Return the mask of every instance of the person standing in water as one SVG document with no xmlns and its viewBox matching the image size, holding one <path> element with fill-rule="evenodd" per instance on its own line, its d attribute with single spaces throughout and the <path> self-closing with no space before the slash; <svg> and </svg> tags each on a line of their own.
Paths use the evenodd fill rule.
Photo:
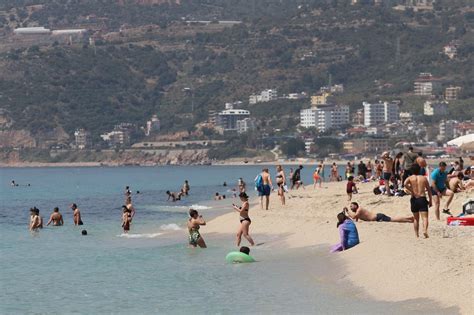
<svg viewBox="0 0 474 315">
<path fill-rule="evenodd" d="M 189 234 L 189 245 L 194 248 L 198 246 L 201 248 L 207 248 L 206 244 L 199 231 L 200 227 L 201 226 L 206 225 L 206 221 L 202 218 L 202 215 L 199 215 L 198 211 L 193 209 L 189 209 L 189 215 L 190 217 L 187 223 L 187 226 Z"/>
<path fill-rule="evenodd" d="M 249 212 L 249 206 L 248 197 L 246 193 L 241 193 L 239 196 L 243 205 L 239 207 L 233 204 L 233 209 L 240 213 L 240 226 L 237 232 L 237 236 L 236 243 L 238 248 L 240 245 L 242 236 L 244 236 L 253 247 L 255 244 L 252 238 L 249 234 L 249 229 L 251 222 L 248 212 Z"/>
<path fill-rule="evenodd" d="M 129 186 L 127 186 L 126 185 L 124 194 L 125 196 L 125 204 L 131 204 L 132 202 L 132 198 L 131 196 L 132 194 Z"/>
<path fill-rule="evenodd" d="M 83 225 L 81 214 L 80 210 L 74 202 L 71 206 L 71 208 L 73 211 L 73 217 L 74 225 L 76 226 Z"/>
<path fill-rule="evenodd" d="M 188 196 L 189 195 L 190 187 L 188 180 L 185 180 L 182 188 L 182 191 L 185 196 Z"/>
<path fill-rule="evenodd" d="M 122 225 L 123 231 L 125 234 L 129 232 L 132 219 L 131 213 L 127 206 L 123 204 L 122 209 L 123 213 L 122 214 Z"/>
<path fill-rule="evenodd" d="M 39 209 L 38 209 L 35 207 L 34 207 L 30 209 L 30 225 L 29 227 L 30 231 L 36 231 L 43 228 L 43 220 L 39 213 Z"/>
<path fill-rule="evenodd" d="M 59 207 L 55 207 L 52 214 L 51 213 L 50 218 L 46 225 L 49 226 L 52 222 L 53 224 L 53 226 L 62 226 L 64 223 L 62 215 L 59 211 Z"/>
<path fill-rule="evenodd" d="M 268 168 L 266 168 L 262 170 L 261 174 L 258 175 L 256 179 L 256 186 L 260 200 L 262 211 L 264 208 L 264 203 L 263 201 L 265 197 L 265 210 L 268 210 L 269 208 L 270 194 L 273 187 L 272 188 L 272 183 Z"/>
<path fill-rule="evenodd" d="M 280 197 L 280 198 L 282 205 L 285 205 L 285 190 L 284 186 L 286 185 L 286 178 L 285 173 L 282 166 L 280 165 L 279 164 L 276 168 L 277 173 L 276 177 L 276 181 L 278 188 L 278 194 Z"/>
<path fill-rule="evenodd" d="M 428 210 L 432 205 L 432 192 L 428 181 L 426 177 L 419 174 L 421 167 L 416 163 L 412 165 L 410 172 L 411 175 L 405 180 L 404 185 L 407 192 L 412 196 L 410 200 L 411 210 L 414 216 L 414 228 L 416 237 L 419 237 L 419 227 L 420 215 L 423 222 L 423 234 L 425 238 L 428 238 Z M 426 193 L 428 194 L 429 200 L 426 199 Z"/>
</svg>

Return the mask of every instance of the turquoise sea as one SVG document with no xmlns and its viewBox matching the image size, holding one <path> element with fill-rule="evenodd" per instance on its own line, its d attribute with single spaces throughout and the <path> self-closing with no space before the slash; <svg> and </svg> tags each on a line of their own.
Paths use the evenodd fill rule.
<svg viewBox="0 0 474 315">
<path fill-rule="evenodd" d="M 231 197 L 229 190 L 235 186 L 239 177 L 243 177 L 252 192 L 253 180 L 262 166 L 230 166 L 202 167 L 183 167 L 57 168 L 26 168 L 0 169 L 0 314 L 264 314 L 453 314 L 456 310 L 440 308 L 431 301 L 415 300 L 402 303 L 391 303 L 371 300 L 347 282 L 334 279 L 345 271 L 336 255 L 329 255 L 326 248 L 310 248 L 279 251 L 264 245 L 252 249 L 252 255 L 259 261 L 251 264 L 229 265 L 224 262 L 225 254 L 235 249 L 232 236 L 206 235 L 204 227 L 202 231 L 209 248 L 204 250 L 188 248 L 185 224 L 189 207 L 195 207 L 208 219 L 231 211 L 232 198 L 217 202 L 211 200 L 216 191 Z M 61 227 L 46 227 L 35 234 L 28 231 L 29 207 L 37 206 L 46 222 L 54 206 L 60 207 L 66 224 Z M 120 208 L 124 200 L 124 189 L 128 184 L 134 193 L 133 198 L 137 212 L 129 235 L 122 235 Z M 166 190 L 178 191 L 185 179 L 189 179 L 191 186 L 190 196 L 179 202 L 167 202 Z M 81 210 L 84 223 L 83 227 L 73 227 L 70 206 L 74 201 Z M 257 243 L 276 241 L 258 233 L 254 235 Z M 302 174 L 306 183 L 311 183 L 311 172 L 307 166 Z M 10 181 L 14 180 L 21 186 L 11 187 Z M 80 235 L 83 228 L 89 232 L 87 236 Z"/>
</svg>

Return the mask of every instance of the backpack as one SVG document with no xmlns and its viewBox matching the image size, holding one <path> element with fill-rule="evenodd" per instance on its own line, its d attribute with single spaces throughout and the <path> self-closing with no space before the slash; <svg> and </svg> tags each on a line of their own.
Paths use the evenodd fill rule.
<svg viewBox="0 0 474 315">
<path fill-rule="evenodd" d="M 474 214 L 474 199 L 468 199 L 463 205 L 463 214 L 467 214 L 466 215 L 470 214 Z"/>
<path fill-rule="evenodd" d="M 263 178 L 260 173 L 255 179 L 255 189 L 258 191 L 263 191 Z"/>
</svg>

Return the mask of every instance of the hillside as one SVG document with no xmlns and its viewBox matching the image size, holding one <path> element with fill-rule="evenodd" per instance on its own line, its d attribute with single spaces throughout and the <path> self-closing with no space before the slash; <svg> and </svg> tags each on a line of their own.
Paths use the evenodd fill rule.
<svg viewBox="0 0 474 315">
<path fill-rule="evenodd" d="M 209 0 L 205 1 L 130 1 L 102 2 L 89 0 L 75 1 L 53 1 L 15 0 L 0 3 L 0 38 L 5 44 L 0 53 L 0 107 L 12 122 L 7 129 L 28 130 L 35 134 L 46 134 L 52 130 L 60 129 L 71 135 L 76 128 L 82 127 L 90 130 L 95 138 L 122 121 L 142 125 L 155 112 L 161 118 L 163 131 L 191 130 L 196 123 L 206 120 L 209 109 L 221 109 L 224 103 L 239 100 L 247 107 L 248 96 L 265 88 L 276 88 L 281 93 L 302 92 L 313 93 L 329 82 L 345 84 L 345 93 L 336 100 L 351 105 L 352 109 L 360 108 L 362 100 L 403 99 L 405 108 L 420 111 L 422 100 L 411 97 L 413 81 L 420 72 L 430 72 L 441 78 L 443 86 L 454 85 L 462 86 L 461 100 L 450 105 L 450 116 L 454 117 L 474 117 L 474 9 L 470 0 L 438 1 L 432 11 L 395 11 L 391 6 L 402 1 L 387 1 L 378 7 L 370 3 L 352 6 L 346 1 Z M 69 28 L 86 28 L 95 40 L 95 45 L 84 39 L 68 44 L 60 41 L 31 43 L 17 38 L 11 31 L 20 26 L 44 26 L 52 29 Z M 301 102 L 280 101 L 248 108 L 266 125 L 277 124 L 283 128 L 291 128 L 300 108 L 309 105 Z M 453 41 L 458 44 L 458 56 L 451 60 L 441 53 L 444 46 Z M 217 20 L 239 20 L 241 24 L 221 24 Z M 198 20 L 216 21 L 209 24 L 185 23 Z M 383 88 L 375 84 L 375 80 L 386 83 Z M 192 89 L 192 95 L 186 94 L 184 88 Z M 287 117 L 286 123 L 282 123 L 281 117 Z"/>
</svg>

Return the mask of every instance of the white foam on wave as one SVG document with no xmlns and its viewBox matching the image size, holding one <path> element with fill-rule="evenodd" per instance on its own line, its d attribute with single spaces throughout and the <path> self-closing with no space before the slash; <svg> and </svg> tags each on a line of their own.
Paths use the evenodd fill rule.
<svg viewBox="0 0 474 315">
<path fill-rule="evenodd" d="M 176 224 L 172 223 L 170 224 L 165 224 L 160 226 L 161 231 L 162 230 L 169 231 L 177 231 L 182 229 Z"/>
<path fill-rule="evenodd" d="M 117 235 L 117 237 L 128 238 L 133 238 L 131 239 L 140 238 L 155 238 L 161 235 L 163 235 L 163 233 L 153 233 L 135 234 L 123 233 L 119 235 Z"/>
<path fill-rule="evenodd" d="M 197 205 L 191 205 L 190 208 L 197 210 L 204 210 L 211 209 L 212 207 L 201 205 L 195 204 Z"/>
</svg>

